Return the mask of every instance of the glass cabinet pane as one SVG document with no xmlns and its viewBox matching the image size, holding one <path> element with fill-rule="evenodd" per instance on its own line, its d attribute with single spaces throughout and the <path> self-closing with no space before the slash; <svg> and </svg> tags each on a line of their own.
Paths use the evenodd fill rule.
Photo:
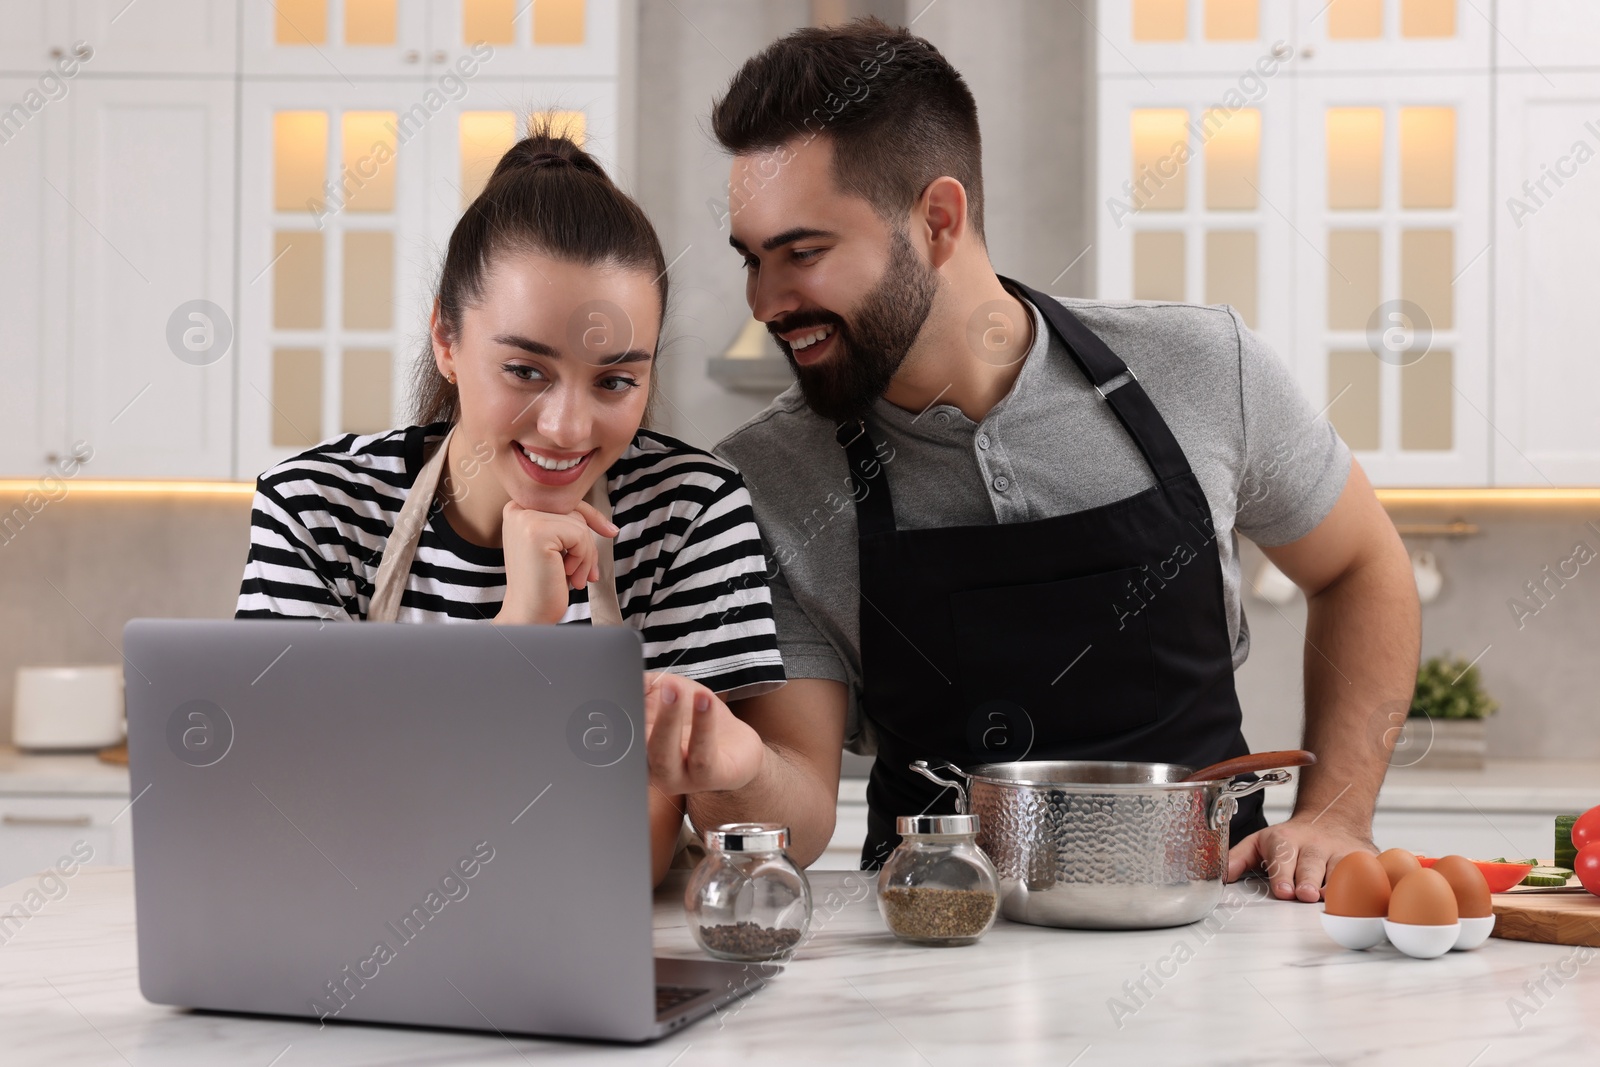
<svg viewBox="0 0 1600 1067">
<path fill-rule="evenodd" d="M 391 111 L 346 111 L 342 117 L 342 184 L 345 191 L 344 210 L 360 212 L 386 212 L 394 210 L 394 185 L 396 138 L 396 114 Z"/>
<path fill-rule="evenodd" d="M 394 45 L 396 41 L 397 15 L 397 0 L 344 0 L 345 23 L 344 38 L 346 45 Z"/>
<path fill-rule="evenodd" d="M 1210 41 L 1237 40 L 1253 40 L 1259 37 L 1260 0 L 1206 0 L 1204 20 L 1204 38 Z"/>
<path fill-rule="evenodd" d="M 272 354 L 271 406 L 273 410 L 271 440 L 274 447 L 305 448 L 322 441 L 322 351 L 316 348 L 275 348 Z"/>
<path fill-rule="evenodd" d="M 1408 229 L 1401 232 L 1401 297 L 1419 306 L 1427 316 L 1433 330 L 1446 330 L 1454 328 L 1454 231 L 1450 229 Z"/>
<path fill-rule="evenodd" d="M 372 330 L 389 330 L 393 324 L 394 278 L 394 235 L 388 231 L 347 230 L 344 235 L 343 278 L 343 326 L 347 329 Z"/>
<path fill-rule="evenodd" d="M 1366 330 L 1369 318 L 1380 302 L 1381 262 L 1381 238 L 1378 230 L 1333 230 L 1328 233 L 1328 266 L 1327 281 L 1328 329 L 1362 331 Z"/>
<path fill-rule="evenodd" d="M 1186 300 L 1186 247 L 1185 234 L 1180 231 L 1142 231 L 1135 234 L 1133 244 L 1134 262 L 1133 299 L 1181 301 Z"/>
<path fill-rule="evenodd" d="M 281 212 L 314 210 L 324 200 L 328 153 L 328 114 L 322 111 L 282 111 L 274 114 L 273 145 L 274 191 L 274 210 Z"/>
<path fill-rule="evenodd" d="M 1453 425 L 1453 353 L 1434 349 L 1415 362 L 1402 366 L 1400 373 L 1400 448 L 1409 451 L 1446 451 L 1454 448 Z"/>
<path fill-rule="evenodd" d="M 1328 361 L 1328 418 L 1342 438 L 1353 451 L 1372 451 L 1380 448 L 1380 364 L 1371 351 L 1363 350 L 1330 351 Z"/>
<path fill-rule="evenodd" d="M 274 44 L 287 46 L 327 44 L 327 0 L 275 0 L 273 6 L 275 13 Z"/>
<path fill-rule="evenodd" d="M 458 145 L 461 200 L 461 207 L 464 211 L 482 191 L 497 164 L 518 137 L 517 114 L 510 111 L 473 111 L 460 114 L 458 126 Z"/>
<path fill-rule="evenodd" d="M 1384 114 L 1381 108 L 1362 107 L 1354 108 L 1337 107 L 1326 110 L 1326 139 L 1328 207 L 1334 210 L 1374 209 L 1381 206 L 1384 123 Z"/>
<path fill-rule="evenodd" d="M 1332 39 L 1376 39 L 1381 37 L 1383 32 L 1384 0 L 1330 0 L 1325 16 L 1328 36 Z"/>
<path fill-rule="evenodd" d="M 1135 109 L 1131 116 L 1132 129 L 1134 202 L 1141 211 L 1178 211 L 1183 209 L 1186 201 L 1188 113 L 1185 109 Z"/>
<path fill-rule="evenodd" d="M 1449 38 L 1457 35 L 1457 0 L 1402 0 L 1401 11 L 1401 36 L 1409 38 Z"/>
<path fill-rule="evenodd" d="M 533 5 L 533 37 L 536 46 L 583 45 L 585 37 L 585 0 L 537 0 Z"/>
<path fill-rule="evenodd" d="M 390 350 L 381 348 L 347 348 L 342 352 L 340 372 L 341 376 L 340 406 L 341 432 L 362 434 L 382 432 L 393 425 L 392 404 L 393 363 Z"/>
<path fill-rule="evenodd" d="M 515 42 L 514 21 L 517 7 L 516 0 L 463 0 L 462 44 L 485 42 L 491 44 L 510 44 Z"/>
<path fill-rule="evenodd" d="M 1187 0 L 1132 0 L 1132 36 L 1135 41 L 1181 41 L 1187 38 Z"/>
<path fill-rule="evenodd" d="M 1261 112 L 1248 107 L 1237 111 L 1207 110 L 1202 117 L 1203 128 L 1210 134 L 1204 145 L 1205 163 L 1206 206 L 1208 210 L 1255 210 L 1258 205 L 1259 165 L 1261 137 Z"/>
<path fill-rule="evenodd" d="M 1247 326 L 1254 327 L 1257 322 L 1258 269 L 1257 236 L 1253 230 L 1236 231 L 1213 231 L 1206 234 L 1205 263 L 1205 304 L 1230 304 L 1237 310 Z"/>
<path fill-rule="evenodd" d="M 1451 107 L 1405 107 L 1400 109 L 1401 205 L 1405 208 L 1453 208 L 1455 201 L 1456 111 Z"/>
<path fill-rule="evenodd" d="M 324 322 L 324 241 L 322 233 L 314 231 L 280 231 L 275 232 L 274 259 L 272 268 L 273 300 L 273 326 L 277 329 L 321 329 Z"/>
</svg>

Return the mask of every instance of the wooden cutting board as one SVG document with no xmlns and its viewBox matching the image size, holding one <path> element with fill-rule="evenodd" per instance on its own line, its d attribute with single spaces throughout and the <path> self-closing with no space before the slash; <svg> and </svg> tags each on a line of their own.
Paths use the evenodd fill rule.
<svg viewBox="0 0 1600 1067">
<path fill-rule="evenodd" d="M 1497 918 L 1492 936 L 1497 938 L 1553 944 L 1600 947 L 1600 897 L 1585 892 L 1575 893 L 1503 893 L 1492 896 L 1492 909 Z"/>
</svg>

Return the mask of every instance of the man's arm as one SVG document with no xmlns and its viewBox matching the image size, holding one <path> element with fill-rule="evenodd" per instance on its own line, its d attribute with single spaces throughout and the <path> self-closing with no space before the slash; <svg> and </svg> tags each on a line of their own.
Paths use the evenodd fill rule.
<svg viewBox="0 0 1600 1067">
<path fill-rule="evenodd" d="M 1318 764 L 1301 772 L 1295 810 L 1289 821 L 1245 838 L 1230 854 L 1229 881 L 1264 862 L 1275 897 L 1313 902 L 1319 899 L 1327 868 L 1348 852 L 1372 849 L 1371 822 L 1396 732 L 1411 702 L 1420 654 L 1420 607 L 1408 553 L 1359 464 L 1352 460 L 1348 479 L 1333 509 L 1312 532 L 1288 544 L 1263 549 L 1265 555 L 1307 594 L 1308 608 L 1304 669 L 1305 747 L 1318 755 Z"/>
<path fill-rule="evenodd" d="M 690 793 L 686 798 L 691 821 L 698 831 L 728 822 L 747 821 L 777 822 L 791 828 L 790 853 L 797 864 L 805 867 L 821 856 L 834 831 L 848 691 L 843 683 L 825 679 L 793 679 L 778 690 L 734 703 L 733 712 L 760 735 L 764 749 L 761 767 L 747 785 L 735 790 Z"/>
</svg>

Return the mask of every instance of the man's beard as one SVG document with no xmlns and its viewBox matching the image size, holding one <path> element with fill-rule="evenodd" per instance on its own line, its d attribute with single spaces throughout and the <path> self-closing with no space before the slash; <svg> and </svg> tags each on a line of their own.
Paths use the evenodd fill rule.
<svg viewBox="0 0 1600 1067">
<path fill-rule="evenodd" d="M 878 285 L 861 300 L 846 319 L 828 312 L 801 312 L 768 325 L 774 334 L 808 326 L 833 325 L 836 350 L 816 366 L 799 366 L 788 344 L 779 340 L 810 409 L 830 421 L 841 423 L 862 418 L 885 392 L 926 322 L 940 283 L 938 271 L 922 261 L 904 233 L 897 229 L 892 236 L 889 262 Z"/>
</svg>

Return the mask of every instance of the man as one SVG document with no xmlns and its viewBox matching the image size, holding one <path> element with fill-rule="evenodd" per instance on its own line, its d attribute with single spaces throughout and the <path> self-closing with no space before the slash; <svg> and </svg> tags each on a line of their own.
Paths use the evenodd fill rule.
<svg viewBox="0 0 1600 1067">
<path fill-rule="evenodd" d="M 949 809 L 953 798 L 906 768 L 915 758 L 969 765 L 1028 757 L 1145 760 L 1201 765 L 1246 752 L 1232 673 L 1247 655 L 1236 534 L 1246 534 L 1307 594 L 1305 744 L 1321 761 L 1303 773 L 1292 818 L 1266 829 L 1258 795 L 1243 802 L 1232 826 L 1229 879 L 1264 863 L 1277 897 L 1317 901 L 1327 867 L 1349 851 L 1371 848 L 1370 823 L 1391 740 L 1389 710 L 1408 706 L 1419 654 L 1419 610 L 1407 554 L 1349 450 L 1298 393 L 1288 372 L 1230 308 L 1054 299 L 996 275 L 984 243 L 980 138 L 975 103 L 960 76 L 928 42 L 873 19 L 842 26 L 796 31 L 745 63 L 713 110 L 713 130 L 731 156 L 730 242 L 746 264 L 748 304 L 781 343 L 798 383 L 717 448 L 743 471 L 776 566 L 771 583 L 788 686 L 735 707 L 766 743 L 761 768 L 738 788 L 686 793 L 696 826 L 754 817 L 790 824 L 797 860 L 819 856 L 833 830 L 840 748 L 849 720 L 876 746 L 863 866 L 878 866 L 895 843 L 894 816 Z"/>
</svg>

